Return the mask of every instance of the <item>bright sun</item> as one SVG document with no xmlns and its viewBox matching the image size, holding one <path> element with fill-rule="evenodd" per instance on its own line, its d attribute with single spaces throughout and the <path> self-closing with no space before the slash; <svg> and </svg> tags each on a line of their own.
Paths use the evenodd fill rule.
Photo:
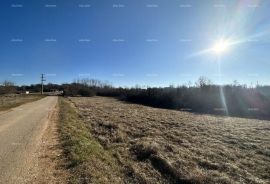
<svg viewBox="0 0 270 184">
<path fill-rule="evenodd" d="M 228 49 L 230 45 L 229 41 L 227 40 L 222 39 L 218 40 L 215 42 L 213 47 L 212 48 L 212 49 L 215 53 L 219 55 L 223 53 L 228 50 Z"/>
</svg>

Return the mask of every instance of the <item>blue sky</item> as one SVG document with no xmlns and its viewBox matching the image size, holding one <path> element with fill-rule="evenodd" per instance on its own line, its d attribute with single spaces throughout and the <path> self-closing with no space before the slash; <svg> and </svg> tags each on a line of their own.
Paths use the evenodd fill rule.
<svg viewBox="0 0 270 184">
<path fill-rule="evenodd" d="M 38 83 L 41 72 L 47 74 L 47 82 L 56 83 L 70 82 L 74 79 L 89 77 L 108 81 L 117 86 L 131 86 L 136 84 L 154 86 L 167 86 L 171 84 L 184 84 L 189 81 L 194 82 L 201 76 L 206 76 L 215 83 L 230 83 L 234 80 L 248 84 L 259 82 L 261 84 L 270 84 L 270 0 L 262 0 L 223 1 L 217 0 L 194 1 L 188 0 L 70 0 L 7 0 L 0 2 L 0 81 L 6 79 L 11 80 L 18 84 Z M 209 52 L 197 54 L 206 49 L 211 48 L 215 41 L 221 37 L 232 39 L 238 43 L 233 45 L 218 59 L 215 53 Z"/>
</svg>

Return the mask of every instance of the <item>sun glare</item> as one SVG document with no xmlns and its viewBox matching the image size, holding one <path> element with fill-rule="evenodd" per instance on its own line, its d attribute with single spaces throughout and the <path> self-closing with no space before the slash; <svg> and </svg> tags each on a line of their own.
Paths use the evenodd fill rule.
<svg viewBox="0 0 270 184">
<path fill-rule="evenodd" d="M 230 45 L 229 41 L 227 40 L 221 39 L 217 41 L 216 41 L 213 46 L 212 48 L 213 52 L 214 52 L 219 55 L 227 51 Z"/>
</svg>

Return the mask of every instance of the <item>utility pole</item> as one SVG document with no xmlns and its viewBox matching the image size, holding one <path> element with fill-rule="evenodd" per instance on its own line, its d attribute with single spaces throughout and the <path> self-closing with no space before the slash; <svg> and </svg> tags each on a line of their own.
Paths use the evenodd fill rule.
<svg viewBox="0 0 270 184">
<path fill-rule="evenodd" d="M 45 78 L 45 74 L 41 74 L 41 94 L 43 94 L 43 89 L 44 81 L 46 81 Z"/>
</svg>

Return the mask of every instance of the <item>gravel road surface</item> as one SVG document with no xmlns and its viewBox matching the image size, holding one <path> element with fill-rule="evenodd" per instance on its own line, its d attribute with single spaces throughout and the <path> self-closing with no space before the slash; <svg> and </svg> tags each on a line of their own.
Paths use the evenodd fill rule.
<svg viewBox="0 0 270 184">
<path fill-rule="evenodd" d="M 36 161 L 38 156 L 36 153 L 36 151 L 42 142 L 42 137 L 48 125 L 48 123 L 57 103 L 57 97 L 47 97 L 40 100 L 22 105 L 9 111 L 0 114 L 0 184 L 5 183 L 5 184 L 14 183 L 27 183 L 30 181 L 32 181 L 35 176 L 33 171 L 35 167 L 39 167 L 38 166 Z"/>
</svg>

